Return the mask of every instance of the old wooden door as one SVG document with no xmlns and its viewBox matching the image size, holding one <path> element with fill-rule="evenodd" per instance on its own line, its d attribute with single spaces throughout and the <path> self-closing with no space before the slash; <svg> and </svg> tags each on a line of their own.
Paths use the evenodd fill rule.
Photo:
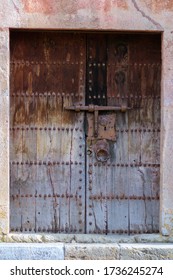
<svg viewBox="0 0 173 280">
<path fill-rule="evenodd" d="M 11 231 L 26 232 L 96 233 L 130 233 L 157 232 L 159 227 L 159 143 L 160 121 L 160 35 L 134 35 L 98 34 L 47 32 L 11 32 L 11 100 L 10 113 L 11 117 L 10 132 L 10 179 L 11 217 L 10 221 Z"/>
</svg>

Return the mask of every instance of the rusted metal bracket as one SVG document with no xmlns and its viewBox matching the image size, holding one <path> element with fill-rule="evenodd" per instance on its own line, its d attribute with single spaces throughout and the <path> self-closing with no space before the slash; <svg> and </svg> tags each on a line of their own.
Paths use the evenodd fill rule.
<svg viewBox="0 0 173 280">
<path fill-rule="evenodd" d="M 125 112 L 130 109 L 132 108 L 123 105 L 121 106 L 105 106 L 91 105 L 93 104 L 86 106 L 80 105 L 76 105 L 64 107 L 65 110 L 75 111 L 76 112 L 85 111 L 90 113 L 93 112 L 94 114 L 94 137 L 98 137 L 98 119 L 99 111 L 113 111 L 118 112 L 116 111 Z"/>
</svg>

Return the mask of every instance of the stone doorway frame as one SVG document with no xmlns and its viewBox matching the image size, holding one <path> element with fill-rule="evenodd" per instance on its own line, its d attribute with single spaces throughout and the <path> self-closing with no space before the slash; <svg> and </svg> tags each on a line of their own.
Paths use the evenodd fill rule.
<svg viewBox="0 0 173 280">
<path fill-rule="evenodd" d="M 171 77 L 171 53 L 172 49 L 169 45 L 169 39 L 170 30 L 163 32 L 163 29 L 159 28 L 156 25 L 154 29 L 152 26 L 152 32 L 157 32 L 161 33 L 162 39 L 162 44 L 161 48 L 162 54 L 161 101 L 161 141 L 160 150 L 161 148 L 160 157 L 161 155 L 160 164 L 160 234 L 164 236 L 171 236 L 173 233 L 173 205 L 172 201 L 173 189 L 173 174 L 172 170 L 173 162 L 173 147 L 172 143 L 173 135 L 173 106 L 172 108 L 173 100 L 171 93 L 172 85 L 173 83 Z M 9 235 L 9 170 L 9 113 L 9 103 L 10 101 L 9 96 L 10 87 L 9 89 L 10 66 L 9 67 L 10 59 L 10 51 L 9 47 L 10 35 L 10 28 L 1 28 L 0 31 L 0 105 L 0 159 L 1 157 L 0 166 L 0 172 L 1 176 L 0 185 L 0 234 Z M 138 32 L 144 32 L 145 28 L 141 28 Z M 110 31 L 117 31 L 121 29 L 119 28 Z M 121 32 L 125 31 L 123 25 L 121 31 Z"/>
</svg>

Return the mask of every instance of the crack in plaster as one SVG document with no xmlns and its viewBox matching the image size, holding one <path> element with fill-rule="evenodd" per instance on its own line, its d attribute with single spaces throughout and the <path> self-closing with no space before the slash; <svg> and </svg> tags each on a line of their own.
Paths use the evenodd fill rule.
<svg viewBox="0 0 173 280">
<path fill-rule="evenodd" d="M 19 9 L 15 3 L 14 0 L 12 0 L 12 2 L 14 6 L 14 7 L 18 14 L 19 14 Z"/>
<path fill-rule="evenodd" d="M 160 29 L 163 30 L 163 28 L 159 23 L 154 20 L 149 16 L 144 13 L 145 12 L 141 10 L 136 2 L 136 0 L 132 0 L 132 2 L 135 8 L 138 12 L 142 14 L 143 17 L 147 19 L 156 26 L 159 31 Z"/>
<path fill-rule="evenodd" d="M 122 248 L 120 243 L 117 243 L 118 249 L 119 249 L 118 254 L 119 252 L 118 256 L 118 260 L 121 260 L 122 256 Z"/>
</svg>

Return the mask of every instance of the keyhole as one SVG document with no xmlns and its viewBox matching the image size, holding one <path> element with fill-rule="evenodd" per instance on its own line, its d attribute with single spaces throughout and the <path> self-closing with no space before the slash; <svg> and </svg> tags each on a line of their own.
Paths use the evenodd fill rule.
<svg viewBox="0 0 173 280">
<path fill-rule="evenodd" d="M 107 130 L 105 126 L 104 129 L 105 132 Z"/>
</svg>

